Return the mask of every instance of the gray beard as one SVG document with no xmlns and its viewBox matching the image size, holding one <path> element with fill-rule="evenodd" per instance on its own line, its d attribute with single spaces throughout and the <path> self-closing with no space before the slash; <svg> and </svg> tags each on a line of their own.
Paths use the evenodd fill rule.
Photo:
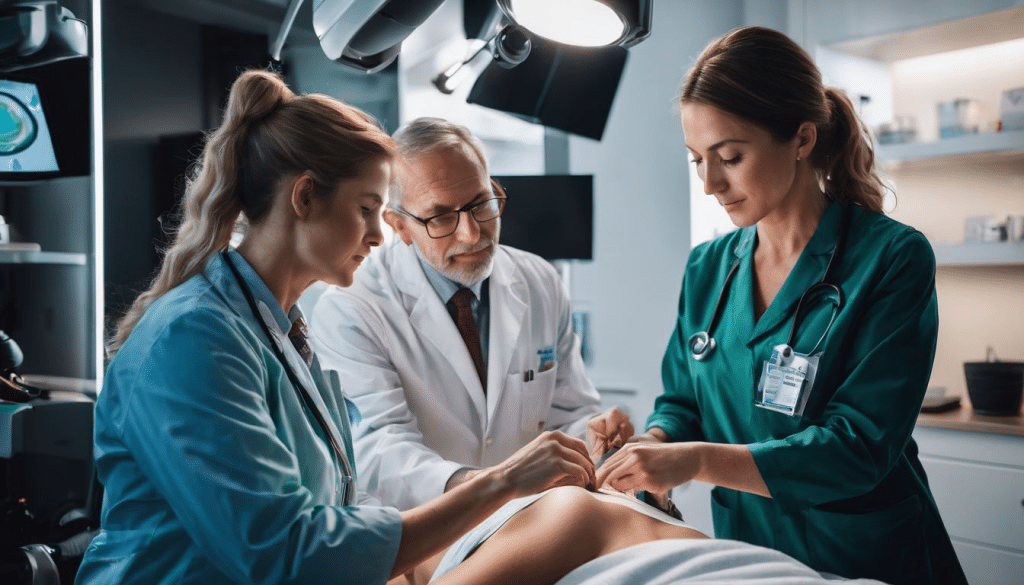
<svg viewBox="0 0 1024 585">
<path fill-rule="evenodd" d="M 428 260 L 414 241 L 413 246 L 416 253 L 419 258 L 434 268 L 441 275 L 463 286 L 472 286 L 488 278 L 493 270 L 494 258 L 498 247 L 496 243 L 492 247 L 489 257 L 472 266 L 466 268 L 462 268 L 450 265 L 446 266 L 437 266 Z M 497 237 L 495 237 L 494 242 L 497 242 Z"/>
</svg>

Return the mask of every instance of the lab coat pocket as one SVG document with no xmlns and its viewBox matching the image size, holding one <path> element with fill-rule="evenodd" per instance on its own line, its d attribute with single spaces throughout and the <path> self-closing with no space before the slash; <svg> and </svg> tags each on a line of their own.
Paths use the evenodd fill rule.
<svg viewBox="0 0 1024 585">
<path fill-rule="evenodd" d="M 547 424 L 547 420 L 551 407 L 556 380 L 557 365 L 543 372 L 532 371 L 513 374 L 507 386 L 520 388 L 520 430 L 531 439 L 541 433 Z"/>
<path fill-rule="evenodd" d="M 920 497 L 916 494 L 883 509 L 861 513 L 847 513 L 817 509 L 808 509 L 806 518 L 808 550 L 811 564 L 814 568 L 846 577 L 868 577 L 891 583 L 910 583 L 907 576 L 928 574 L 926 559 L 923 508 Z"/>
</svg>

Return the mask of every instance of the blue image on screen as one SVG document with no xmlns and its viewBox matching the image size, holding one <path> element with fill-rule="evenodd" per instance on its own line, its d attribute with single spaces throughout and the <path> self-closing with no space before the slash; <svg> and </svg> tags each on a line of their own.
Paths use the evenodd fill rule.
<svg viewBox="0 0 1024 585">
<path fill-rule="evenodd" d="M 43 112 L 39 91 L 36 84 L 0 79 L 0 172 L 26 173 L 55 172 L 59 170 L 50 131 Z"/>
</svg>

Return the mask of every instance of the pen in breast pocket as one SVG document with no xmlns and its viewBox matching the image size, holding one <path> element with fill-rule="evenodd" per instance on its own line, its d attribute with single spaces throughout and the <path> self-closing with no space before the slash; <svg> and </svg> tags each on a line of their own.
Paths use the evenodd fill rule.
<svg viewBox="0 0 1024 585">
<path fill-rule="evenodd" d="M 524 373 L 523 381 L 526 382 L 532 381 L 534 378 L 534 369 L 533 371 L 532 369 L 525 372 Z"/>
</svg>

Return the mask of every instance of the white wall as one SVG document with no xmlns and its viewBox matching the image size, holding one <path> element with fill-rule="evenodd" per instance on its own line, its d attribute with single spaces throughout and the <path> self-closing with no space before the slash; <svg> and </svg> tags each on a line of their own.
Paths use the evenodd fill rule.
<svg viewBox="0 0 1024 585">
<path fill-rule="evenodd" d="M 570 166 L 573 173 L 595 174 L 595 260 L 574 267 L 572 286 L 574 299 L 591 311 L 592 378 L 600 386 L 637 390 L 637 396 L 630 406 L 634 422 L 641 428 L 662 388 L 659 364 L 674 326 L 681 280 L 690 246 L 690 216 L 687 153 L 675 98 L 684 73 L 708 41 L 743 23 L 743 3 L 664 0 L 654 2 L 652 32 L 648 39 L 631 49 L 602 141 L 570 136 Z"/>
</svg>

